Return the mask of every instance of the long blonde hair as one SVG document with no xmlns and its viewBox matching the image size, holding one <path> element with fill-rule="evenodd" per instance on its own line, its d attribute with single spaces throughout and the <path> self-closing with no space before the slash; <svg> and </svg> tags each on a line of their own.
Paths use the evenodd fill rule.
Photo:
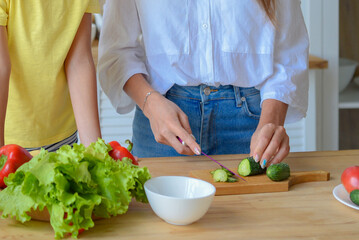
<svg viewBox="0 0 359 240">
<path fill-rule="evenodd" d="M 276 16 L 275 11 L 276 7 L 275 0 L 257 0 L 266 13 L 268 17 L 274 26 L 276 26 Z"/>
</svg>

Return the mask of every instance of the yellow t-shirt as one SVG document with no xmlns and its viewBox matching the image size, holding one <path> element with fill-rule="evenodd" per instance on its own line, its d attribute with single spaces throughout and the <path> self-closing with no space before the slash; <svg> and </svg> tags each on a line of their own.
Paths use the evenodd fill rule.
<svg viewBox="0 0 359 240">
<path fill-rule="evenodd" d="M 100 8 L 98 0 L 0 0 L 0 25 L 7 26 L 8 42 L 11 64 L 11 69 L 9 93 L 5 124 L 5 144 L 15 143 L 25 147 L 37 147 L 54 143 L 62 140 L 68 137 L 76 131 L 76 126 L 64 68 L 64 63 L 81 21 L 86 12 L 90 13 L 99 12 Z"/>
</svg>

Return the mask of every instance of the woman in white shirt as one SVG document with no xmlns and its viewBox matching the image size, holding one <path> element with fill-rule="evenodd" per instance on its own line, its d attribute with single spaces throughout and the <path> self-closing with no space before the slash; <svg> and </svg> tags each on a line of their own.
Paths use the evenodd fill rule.
<svg viewBox="0 0 359 240">
<path fill-rule="evenodd" d="M 223 0 L 219 1 L 203 0 L 107 0 L 104 10 L 104 19 L 99 48 L 99 78 L 102 87 L 119 113 L 126 113 L 132 110 L 137 103 L 133 127 L 134 154 L 140 157 L 173 156 L 181 154 L 223 154 L 248 153 L 261 163 L 262 167 L 282 161 L 289 152 L 289 138 L 283 126 L 285 122 L 291 122 L 299 120 L 305 116 L 307 108 L 308 90 L 308 37 L 300 7 L 300 0 Z M 184 144 L 177 139 L 182 139 Z"/>
</svg>

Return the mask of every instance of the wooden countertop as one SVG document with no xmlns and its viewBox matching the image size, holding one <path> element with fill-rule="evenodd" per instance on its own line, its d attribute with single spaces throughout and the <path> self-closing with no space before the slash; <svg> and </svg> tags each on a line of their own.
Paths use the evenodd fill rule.
<svg viewBox="0 0 359 240">
<path fill-rule="evenodd" d="M 216 196 L 207 214 L 197 222 L 187 226 L 179 226 L 171 225 L 163 221 L 154 214 L 149 205 L 133 202 L 126 214 L 111 218 L 95 221 L 95 227 L 81 234 L 79 239 L 106 239 L 110 240 L 119 239 L 182 239 L 186 237 L 190 239 L 355 239 L 359 234 L 359 211 L 346 206 L 336 200 L 332 194 L 333 188 L 339 184 L 341 173 L 345 168 L 359 163 L 359 150 L 291 153 L 285 161 L 290 164 L 292 171 L 301 171 L 322 170 L 329 171 L 331 175 L 330 181 L 324 182 L 310 182 L 292 186 L 288 192 Z M 163 175 L 187 175 L 192 170 L 217 168 L 216 164 L 202 156 L 190 157 L 143 159 L 140 164 L 148 167 L 153 177 Z M 49 223 L 36 221 L 32 221 L 22 224 L 11 219 L 0 219 L 0 239 L 41 240 L 53 239 L 54 233 Z M 243 159 L 245 155 L 223 155 L 214 157 L 229 167 L 236 167 L 239 159 Z"/>
<path fill-rule="evenodd" d="M 309 69 L 324 69 L 328 68 L 328 61 L 324 59 L 311 55 L 309 57 Z M 95 64 L 96 65 L 97 65 L 98 59 L 98 40 L 95 40 L 93 43 L 92 52 Z"/>
</svg>

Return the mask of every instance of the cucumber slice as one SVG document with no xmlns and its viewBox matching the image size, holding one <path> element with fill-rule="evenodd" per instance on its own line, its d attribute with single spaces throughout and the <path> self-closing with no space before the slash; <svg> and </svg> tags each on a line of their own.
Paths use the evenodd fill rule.
<svg viewBox="0 0 359 240">
<path fill-rule="evenodd" d="M 290 175 L 290 169 L 288 164 L 284 163 L 277 163 L 279 164 L 274 164 L 268 167 L 266 173 L 269 178 L 274 181 L 280 181 L 288 179 Z"/>
<path fill-rule="evenodd" d="M 228 178 L 227 172 L 222 169 L 216 169 L 213 174 L 213 178 L 215 182 L 226 182 Z"/>
<path fill-rule="evenodd" d="M 239 180 L 237 178 L 229 176 L 227 180 L 227 182 L 236 182 Z M 233 174 L 232 173 L 232 175 L 233 175 Z"/>
<path fill-rule="evenodd" d="M 233 174 L 231 172 L 224 168 L 219 168 L 221 169 L 217 169 L 210 172 L 211 173 L 213 178 L 215 182 L 237 182 L 238 180 L 237 178 L 233 177 Z"/>
<path fill-rule="evenodd" d="M 232 177 L 233 175 L 230 171 L 222 167 L 222 171 L 223 169 L 227 174 L 228 177 Z"/>
<path fill-rule="evenodd" d="M 254 175 L 261 174 L 265 172 L 265 169 L 262 169 L 259 162 L 258 163 L 252 158 L 254 157 L 249 157 L 244 159 L 243 159 L 238 166 L 238 173 L 243 176 L 249 176 Z"/>
<path fill-rule="evenodd" d="M 350 194 L 350 198 L 353 203 L 359 206 L 359 189 L 355 189 L 357 190 L 353 190 Z"/>
</svg>

